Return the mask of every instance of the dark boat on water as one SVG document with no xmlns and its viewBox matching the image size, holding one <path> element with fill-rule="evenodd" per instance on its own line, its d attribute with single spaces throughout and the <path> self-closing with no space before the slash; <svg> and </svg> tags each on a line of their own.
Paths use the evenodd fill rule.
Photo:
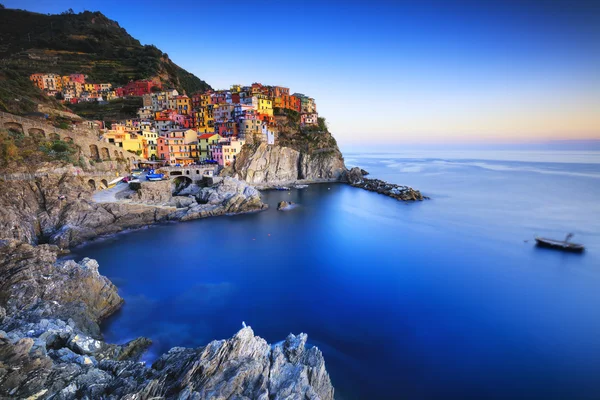
<svg viewBox="0 0 600 400">
<path fill-rule="evenodd" d="M 555 249 L 564 251 L 573 252 L 583 252 L 585 248 L 583 245 L 569 242 L 570 238 L 574 235 L 570 233 L 567 236 L 564 241 L 557 240 L 539 237 L 535 237 L 536 243 L 538 247 L 542 247 Z"/>
</svg>

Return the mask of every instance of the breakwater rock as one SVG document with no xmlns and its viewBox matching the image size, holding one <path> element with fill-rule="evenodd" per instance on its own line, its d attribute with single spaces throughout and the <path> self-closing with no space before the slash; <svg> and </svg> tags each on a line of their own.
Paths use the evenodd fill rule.
<svg viewBox="0 0 600 400">
<path fill-rule="evenodd" d="M 396 199 L 402 201 L 420 201 L 424 199 L 428 199 L 428 197 L 422 195 L 419 191 L 407 186 L 393 184 L 377 179 L 370 179 L 363 177 L 369 173 L 357 167 L 354 167 L 346 173 L 345 180 L 352 186 L 379 193 Z"/>
<path fill-rule="evenodd" d="M 57 261 L 58 246 L 49 245 L 32 246 L 12 240 L 3 240 L 0 246 L 0 398 L 114 399 L 155 398 L 173 399 L 178 398 L 208 399 L 219 398 L 260 399 L 313 399 L 332 400 L 334 392 L 321 352 L 315 347 L 306 348 L 306 334 L 290 335 L 284 341 L 273 346 L 254 334 L 251 328 L 245 327 L 230 339 L 213 341 L 206 346 L 194 349 L 173 348 L 149 367 L 137 360 L 150 343 L 149 339 L 139 338 L 123 345 L 108 344 L 103 341 L 97 324 L 118 309 L 123 301 L 110 281 L 98 273 L 98 263 L 87 258 L 78 263 L 71 261 Z"/>
</svg>

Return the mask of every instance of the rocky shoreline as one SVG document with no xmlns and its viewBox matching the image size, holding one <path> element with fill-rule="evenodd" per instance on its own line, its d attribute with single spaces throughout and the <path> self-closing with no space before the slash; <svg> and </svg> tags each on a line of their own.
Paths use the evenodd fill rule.
<svg viewBox="0 0 600 400">
<path fill-rule="evenodd" d="M 150 366 L 137 361 L 152 342 L 142 337 L 122 345 L 107 344 L 102 339 L 99 323 L 119 309 L 123 302 L 114 285 L 99 273 L 97 262 L 87 258 L 77 263 L 71 260 L 56 261 L 60 250 L 56 245 L 31 245 L 4 239 L 0 244 L 0 356 L 0 398 L 113 399 L 130 398 L 188 398 L 201 399 L 224 398 L 252 398 L 277 399 L 290 398 L 333 399 L 334 390 L 326 370 L 322 353 L 315 347 L 306 348 L 307 335 L 290 335 L 282 342 L 272 346 L 254 334 L 251 328 L 245 327 L 230 339 L 214 341 L 197 349 L 173 348 Z"/>
<path fill-rule="evenodd" d="M 357 167 L 355 167 L 347 172 L 346 177 L 347 182 L 352 186 L 376 193 L 382 194 L 400 201 L 421 201 L 425 199 L 430 199 L 426 196 L 422 196 L 421 192 L 410 187 L 401 185 L 393 184 L 377 179 L 363 178 L 369 173 Z"/>
<path fill-rule="evenodd" d="M 67 249 L 97 238 L 161 223 L 184 221 L 213 216 L 261 211 L 268 207 L 261 199 L 259 190 L 303 184 L 342 182 L 404 201 L 425 199 L 417 190 L 364 177 L 366 171 L 354 168 L 335 177 L 253 183 L 255 187 L 233 177 L 218 178 L 211 187 L 202 187 L 192 184 L 171 194 L 171 182 L 142 183 L 138 189 L 123 192 L 117 202 L 94 203 L 84 180 L 65 171 L 64 175 L 41 178 L 34 183 L 3 182 L 3 192 L 17 195 L 0 197 L 0 224 L 3 232 L 0 237 L 0 398 L 55 398 L 59 399 L 92 398 L 116 399 L 125 398 L 258 398 L 263 399 L 304 398 L 330 400 L 334 392 L 321 352 L 316 347 L 306 348 L 306 334 L 292 335 L 272 347 L 246 326 L 230 339 L 210 342 L 207 346 L 195 349 L 173 348 L 150 366 L 138 361 L 151 342 L 143 337 L 121 345 L 107 344 L 102 339 L 99 323 L 118 310 L 123 302 L 114 285 L 98 273 L 98 262 L 86 258 L 78 263 L 72 260 L 58 260 L 58 256 Z M 290 204 L 280 204 L 281 211 L 290 208 Z"/>
<path fill-rule="evenodd" d="M 5 196 L 1 199 L 4 207 L 1 223 L 5 229 L 0 241 L 0 398 L 114 399 L 159 397 L 164 398 L 292 398 L 333 399 L 334 390 L 326 370 L 322 353 L 315 347 L 306 348 L 306 334 L 291 335 L 272 347 L 246 326 L 230 339 L 210 342 L 207 346 L 195 349 L 173 348 L 150 366 L 137 361 L 151 343 L 149 339 L 139 338 L 122 345 L 107 344 L 102 339 L 99 323 L 118 310 L 123 302 L 114 285 L 99 273 L 97 261 L 84 259 L 78 263 L 72 260 L 57 260 L 66 249 L 99 237 L 164 222 L 182 221 L 213 216 L 260 211 L 266 208 L 256 189 L 236 179 L 226 177 L 212 187 L 202 188 L 192 185 L 172 197 L 169 184 L 162 187 L 146 185 L 123 201 L 102 204 L 91 201 L 84 180 L 67 173 L 61 176 L 43 178 L 34 183 L 2 182 L 6 193 L 17 193 L 17 198 Z M 39 237 L 52 244 L 40 244 Z"/>
</svg>

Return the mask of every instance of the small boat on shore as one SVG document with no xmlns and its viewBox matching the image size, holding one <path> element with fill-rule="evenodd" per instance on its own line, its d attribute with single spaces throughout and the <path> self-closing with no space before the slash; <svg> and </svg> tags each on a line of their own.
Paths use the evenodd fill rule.
<svg viewBox="0 0 600 400">
<path fill-rule="evenodd" d="M 295 185 L 296 190 L 297 189 L 301 189 L 308 188 L 308 185 L 302 184 L 298 184 L 300 185 Z"/>
<path fill-rule="evenodd" d="M 288 187 L 283 186 L 279 187 L 275 187 L 274 189 L 276 190 L 283 191 L 288 191 L 291 189 Z"/>
<path fill-rule="evenodd" d="M 149 181 L 159 181 L 164 179 L 164 174 L 148 174 L 147 176 L 146 174 L 146 179 Z"/>
<path fill-rule="evenodd" d="M 582 244 L 578 244 L 569 242 L 570 238 L 574 235 L 570 233 L 567 236 L 564 241 L 539 237 L 535 237 L 536 243 L 538 247 L 542 247 L 554 249 L 571 252 L 583 252 L 585 248 Z"/>
</svg>

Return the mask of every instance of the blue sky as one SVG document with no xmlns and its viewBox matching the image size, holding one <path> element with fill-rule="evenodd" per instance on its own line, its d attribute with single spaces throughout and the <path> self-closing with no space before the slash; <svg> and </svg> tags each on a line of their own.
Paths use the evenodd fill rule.
<svg viewBox="0 0 600 400">
<path fill-rule="evenodd" d="M 514 142 L 559 139 L 600 139 L 600 2 L 551 0 L 541 1 L 332 1 L 265 1 L 261 2 L 211 1 L 186 2 L 180 9 L 177 3 L 149 1 L 62 1 L 0 0 L 7 8 L 21 8 L 44 13 L 57 13 L 73 7 L 74 11 L 98 10 L 115 20 L 142 43 L 156 45 L 177 63 L 217 88 L 227 88 L 230 84 L 259 82 L 286 86 L 316 98 L 319 110 L 340 142 L 354 145 L 369 140 L 384 143 Z"/>
</svg>

